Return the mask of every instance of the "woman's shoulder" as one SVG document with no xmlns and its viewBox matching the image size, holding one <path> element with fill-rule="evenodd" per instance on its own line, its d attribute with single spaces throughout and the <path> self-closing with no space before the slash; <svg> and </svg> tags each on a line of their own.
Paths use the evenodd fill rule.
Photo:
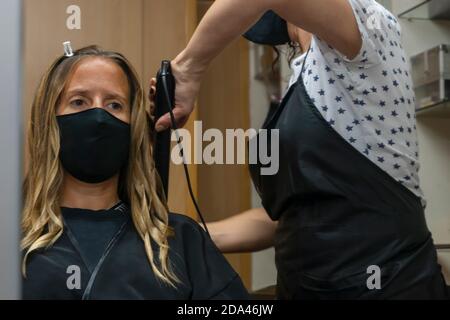
<svg viewBox="0 0 450 320">
<path fill-rule="evenodd" d="M 202 247 L 206 247 L 209 251 L 218 252 L 218 250 L 213 242 L 205 231 L 199 223 L 192 218 L 184 214 L 173 213 L 169 213 L 169 220 L 168 218 L 169 226 L 173 232 L 173 237 L 169 237 L 169 241 L 174 248 L 180 246 L 185 250 L 189 250 L 193 248 Z"/>
<path fill-rule="evenodd" d="M 168 240 L 173 251 L 184 256 L 196 256 L 196 261 L 199 253 L 206 253 L 209 259 L 212 257 L 221 259 L 222 255 L 212 240 L 198 222 L 186 215 L 173 213 L 169 213 L 169 225 L 172 229 L 173 235 Z"/>
<path fill-rule="evenodd" d="M 195 224 L 193 225 L 198 224 L 194 219 L 187 215 L 178 213 L 170 212 L 169 215 L 169 222 L 178 223 L 182 223 Z"/>
<path fill-rule="evenodd" d="M 175 231 L 193 232 L 197 232 L 202 234 L 205 233 L 204 229 L 201 227 L 199 223 L 187 215 L 175 213 L 169 213 L 169 226 L 176 230 Z"/>
<path fill-rule="evenodd" d="M 174 261 L 181 258 L 182 260 L 177 266 L 183 265 L 190 280 L 193 285 L 192 290 L 192 299 L 248 299 L 248 294 L 239 276 L 218 249 L 199 223 L 190 217 L 182 214 L 169 213 L 169 225 L 173 228 L 174 236 L 169 239 Z"/>
</svg>

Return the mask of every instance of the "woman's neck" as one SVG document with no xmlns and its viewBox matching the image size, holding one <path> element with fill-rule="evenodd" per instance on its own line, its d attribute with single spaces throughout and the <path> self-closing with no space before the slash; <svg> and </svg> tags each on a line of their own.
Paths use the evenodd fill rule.
<svg viewBox="0 0 450 320">
<path fill-rule="evenodd" d="M 60 206 L 71 208 L 79 208 L 95 210 L 109 209 L 117 203 L 119 202 L 118 191 L 118 182 L 119 174 L 103 182 L 94 184 L 86 183 L 76 179 L 71 175 L 66 172 L 64 174 L 62 189 Z"/>
</svg>

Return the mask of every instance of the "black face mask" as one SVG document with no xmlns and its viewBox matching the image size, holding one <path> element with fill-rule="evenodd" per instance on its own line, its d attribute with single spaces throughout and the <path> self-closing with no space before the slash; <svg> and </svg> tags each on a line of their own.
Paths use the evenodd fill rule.
<svg viewBox="0 0 450 320">
<path fill-rule="evenodd" d="M 64 168 L 73 176 L 79 180 L 89 183 L 97 183 L 102 182 L 112 177 L 119 172 L 127 162 L 129 154 L 130 136 L 130 125 L 118 119 L 102 108 L 94 108 L 84 111 L 67 115 L 57 116 L 57 120 L 60 132 L 60 159 Z"/>
<path fill-rule="evenodd" d="M 254 26 L 243 35 L 248 40 L 258 44 L 268 45 L 272 46 L 281 45 L 285 44 L 291 41 L 289 35 L 286 21 L 280 17 L 273 11 L 267 11 L 262 17 Z"/>
</svg>

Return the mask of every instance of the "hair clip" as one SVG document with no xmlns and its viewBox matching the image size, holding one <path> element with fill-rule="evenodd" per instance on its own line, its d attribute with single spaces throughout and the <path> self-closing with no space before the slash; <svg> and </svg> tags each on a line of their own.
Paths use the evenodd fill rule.
<svg viewBox="0 0 450 320">
<path fill-rule="evenodd" d="M 63 42 L 65 56 L 68 57 L 72 57 L 74 54 L 71 46 L 71 42 L 69 41 L 65 41 L 67 42 Z"/>
</svg>

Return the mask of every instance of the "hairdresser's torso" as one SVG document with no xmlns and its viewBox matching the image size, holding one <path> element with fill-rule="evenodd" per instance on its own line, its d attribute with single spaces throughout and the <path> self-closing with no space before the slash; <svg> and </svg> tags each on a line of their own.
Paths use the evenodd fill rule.
<svg viewBox="0 0 450 320">
<path fill-rule="evenodd" d="M 293 62 L 294 73 L 288 90 L 278 110 L 265 121 L 264 129 L 279 129 L 279 147 L 280 169 L 274 176 L 259 175 L 260 166 L 251 166 L 252 177 L 261 196 L 264 208 L 273 219 L 279 221 L 275 242 L 278 277 L 278 294 L 280 298 L 310 298 L 317 299 L 400 297 L 408 286 L 419 286 L 434 276 L 439 292 L 435 297 L 442 297 L 443 285 L 431 236 L 425 221 L 423 209 L 423 195 L 419 187 L 417 138 L 415 129 L 414 98 L 406 55 L 401 45 L 399 25 L 393 16 L 378 4 L 371 11 L 365 6 L 373 1 L 351 1 L 363 40 L 361 51 L 352 59 L 348 59 L 314 35 L 308 52 Z M 383 290 L 369 290 L 366 283 L 371 265 L 380 268 Z M 372 29 L 368 23 L 374 9 L 381 20 L 381 29 Z M 431 298 L 434 293 L 424 291 L 415 297 Z"/>
</svg>

